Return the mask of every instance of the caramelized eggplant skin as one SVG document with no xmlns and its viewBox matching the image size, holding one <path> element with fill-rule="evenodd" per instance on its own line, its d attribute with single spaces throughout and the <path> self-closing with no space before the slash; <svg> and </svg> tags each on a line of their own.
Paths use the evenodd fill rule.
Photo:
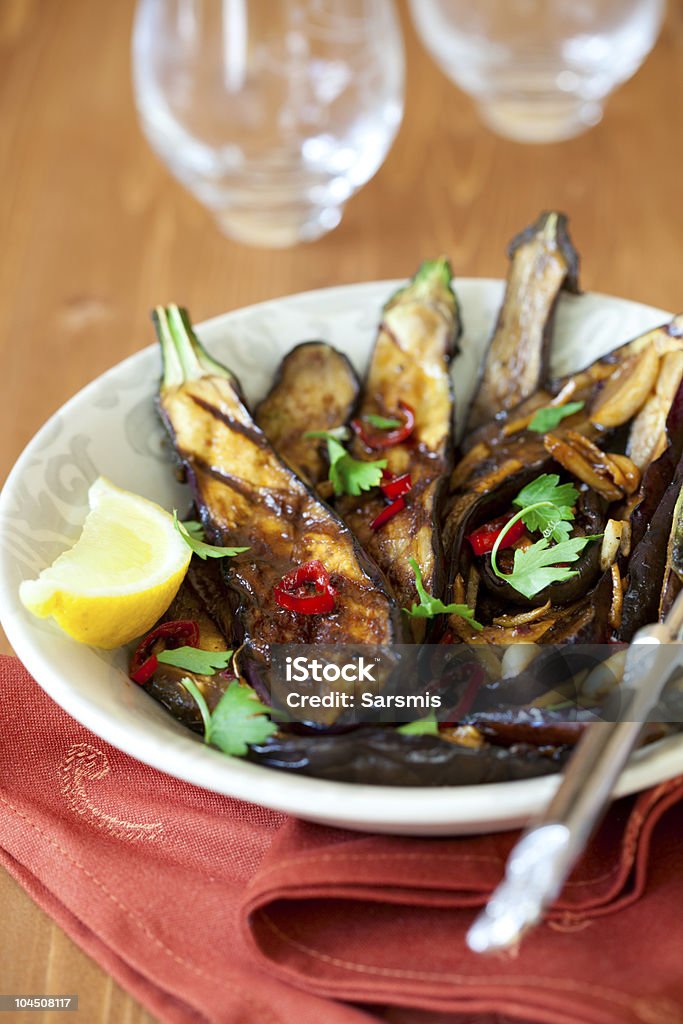
<svg viewBox="0 0 683 1024">
<path fill-rule="evenodd" d="M 346 425 L 356 405 L 360 385 L 355 371 L 346 356 L 323 341 L 309 341 L 298 345 L 283 358 L 271 390 L 255 410 L 254 419 L 280 457 L 305 481 L 315 487 L 327 478 L 328 470 L 324 442 L 304 436 L 311 431 L 328 431 Z"/>
<path fill-rule="evenodd" d="M 518 708 L 494 709 L 473 714 L 466 719 L 466 723 L 475 727 L 490 743 L 507 747 L 519 744 L 530 745 L 537 748 L 552 747 L 573 747 L 580 737 L 587 723 L 596 719 L 594 713 L 581 709 L 572 710 L 572 716 L 576 720 L 570 720 L 566 712 L 553 711 L 537 708 L 520 707 Z"/>
<path fill-rule="evenodd" d="M 585 407 L 563 421 L 552 432 L 561 437 L 569 430 L 573 430 L 600 444 L 613 433 L 613 429 L 603 427 L 592 421 L 593 410 L 599 404 L 606 385 L 628 364 L 632 363 L 648 349 L 652 348 L 660 358 L 668 353 L 683 350 L 683 314 L 627 342 L 580 370 L 557 378 L 540 388 L 513 408 L 498 410 L 495 416 L 476 430 L 468 431 L 462 442 L 463 452 L 467 453 L 476 447 L 467 475 L 462 474 L 460 465 L 456 465 L 453 476 L 462 487 L 468 478 L 502 459 L 514 457 L 526 458 L 530 455 L 540 458 L 540 449 L 543 445 L 543 436 L 529 431 L 527 427 L 535 411 L 546 406 L 561 393 L 566 394 L 566 401 L 582 401 Z"/>
<path fill-rule="evenodd" d="M 439 527 L 442 483 L 452 464 L 453 399 L 449 367 L 461 329 L 458 304 L 451 287 L 451 270 L 446 260 L 439 260 L 423 265 L 411 283 L 392 297 L 385 307 L 358 410 L 359 419 L 371 414 L 392 418 L 400 414 L 400 403 L 406 403 L 415 413 L 414 433 L 403 442 L 384 449 L 370 450 L 358 436 L 350 447 L 353 457 L 370 461 L 386 458 L 388 472 L 398 475 L 410 473 L 412 488 L 406 499 L 406 507 L 377 530 L 371 528 L 372 521 L 387 506 L 379 490 L 340 499 L 335 506 L 387 577 L 400 605 L 408 608 L 418 600 L 410 557 L 418 561 L 427 591 L 440 596 L 445 582 Z"/>
<path fill-rule="evenodd" d="M 667 555 L 659 606 L 659 620 L 663 621 L 666 617 L 677 597 L 683 587 L 683 488 L 679 493 L 673 513 L 670 533 L 667 548 Z"/>
<path fill-rule="evenodd" d="M 592 411 L 599 404 L 605 385 L 625 366 L 635 363 L 648 349 L 654 350 L 659 358 L 683 350 L 683 318 L 679 316 L 623 345 L 584 369 L 556 380 L 545 389 L 541 389 L 512 410 L 504 411 L 494 420 L 473 433 L 462 443 L 465 454 L 452 473 L 443 533 L 451 584 L 470 558 L 463 543 L 465 534 L 482 523 L 504 512 L 519 489 L 540 474 L 558 470 L 544 445 L 544 436 L 528 429 L 531 417 L 536 410 L 547 405 L 562 392 L 572 401 L 584 401 L 583 408 L 561 422 L 552 432 L 561 438 L 571 430 L 603 446 L 614 433 L 614 428 L 604 428 L 593 422 Z M 683 391 L 679 388 L 667 421 L 670 443 L 659 459 L 647 467 L 639 493 L 624 510 L 624 518 L 630 515 L 635 538 L 644 529 L 673 474 L 677 457 L 683 445 Z M 595 558 L 595 553 L 587 550 L 586 558 Z"/>
<path fill-rule="evenodd" d="M 505 295 L 485 361 L 481 380 L 469 413 L 467 429 L 472 430 L 491 419 L 498 411 L 511 409 L 537 390 L 545 375 L 557 299 L 562 289 L 578 293 L 578 256 L 567 233 L 567 219 L 564 214 L 552 211 L 542 213 L 537 221 L 513 239 L 509 248 L 510 264 Z"/>
<path fill-rule="evenodd" d="M 680 460 L 675 474 L 655 512 L 645 533 L 633 551 L 628 563 L 628 586 L 624 594 L 619 639 L 631 642 L 636 631 L 643 626 L 658 620 L 669 553 L 669 548 L 672 526 L 683 484 L 683 460 Z"/>
<path fill-rule="evenodd" d="M 272 645 L 289 643 L 324 644 L 348 643 L 388 645 L 401 639 L 401 615 L 375 564 L 368 558 L 347 526 L 281 461 L 250 416 L 233 376 L 207 356 L 193 333 L 186 312 L 171 307 L 156 314 L 168 319 L 158 327 L 164 358 L 165 373 L 159 396 L 159 409 L 177 453 L 184 466 L 207 537 L 217 545 L 248 547 L 246 552 L 223 561 L 225 579 L 235 601 L 233 638 L 240 670 L 259 691 L 268 690 Z M 323 562 L 337 595 L 334 611 L 321 615 L 301 615 L 278 606 L 272 591 L 287 572 L 314 559 Z"/>
<path fill-rule="evenodd" d="M 266 743 L 249 748 L 248 759 L 262 765 L 331 780 L 374 785 L 407 786 L 469 785 L 529 778 L 558 771 L 566 757 L 566 748 L 556 748 L 543 753 L 532 747 L 519 746 L 508 749 L 488 745 L 475 749 L 459 746 L 432 735 L 404 735 L 391 728 L 363 727 L 343 735 L 301 736 L 278 735 Z"/>
<path fill-rule="evenodd" d="M 609 617 L 612 592 L 611 574 L 608 570 L 600 578 L 596 586 L 583 597 L 570 606 L 557 609 L 554 622 L 548 631 L 543 636 L 542 643 L 559 645 L 576 644 L 607 644 L 611 636 Z"/>
</svg>

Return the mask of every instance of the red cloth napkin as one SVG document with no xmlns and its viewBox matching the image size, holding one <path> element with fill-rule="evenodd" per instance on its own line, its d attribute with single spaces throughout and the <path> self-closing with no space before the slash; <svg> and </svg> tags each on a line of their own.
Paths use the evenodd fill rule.
<svg viewBox="0 0 683 1024">
<path fill-rule="evenodd" d="M 98 739 L 60 710 L 13 659 L 0 658 L 0 861 L 70 936 L 163 1022 L 232 1024 L 368 1024 L 379 1019 L 400 1024 L 488 1024 L 529 1020 L 546 1024 L 683 1024 L 683 777 L 616 804 L 550 920 L 529 937 L 516 957 L 482 959 L 466 952 L 463 937 L 474 911 L 500 876 L 514 833 L 450 840 L 422 840 L 366 836 L 313 826 L 182 783 L 135 761 Z M 80 1008 L 86 1021 L 98 1013 L 82 992 Z"/>
</svg>

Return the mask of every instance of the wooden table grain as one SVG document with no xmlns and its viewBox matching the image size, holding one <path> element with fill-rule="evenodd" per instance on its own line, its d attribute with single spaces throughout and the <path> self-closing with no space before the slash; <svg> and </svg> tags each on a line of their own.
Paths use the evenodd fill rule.
<svg viewBox="0 0 683 1024">
<path fill-rule="evenodd" d="M 83 384 L 151 340 L 148 312 L 153 304 L 181 300 L 198 320 L 262 299 L 331 284 L 408 275 L 422 258 L 446 252 L 459 275 L 499 276 L 505 272 L 505 246 L 510 237 L 546 206 L 566 209 L 582 258 L 583 287 L 621 295 L 670 309 L 682 307 L 683 11 L 680 2 L 671 3 L 664 32 L 644 68 L 610 100 L 602 125 L 580 138 L 548 147 L 519 145 L 497 138 L 481 126 L 470 102 L 436 70 L 405 24 L 408 65 L 407 104 L 402 130 L 381 172 L 349 204 L 340 228 L 320 241 L 285 252 L 244 248 L 220 236 L 206 212 L 170 178 L 149 150 L 137 127 L 130 86 L 129 45 L 133 0 L 2 0 L 0 7 L 0 341 L 3 385 L 0 409 L 0 481 L 41 423 Z M 153 1020 L 58 929 L 6 874 L 0 872 L 0 992 L 79 992 L 82 1021 L 140 1024 Z M 16 1024 L 39 1024 L 74 1019 L 63 1014 L 13 1013 Z"/>
</svg>

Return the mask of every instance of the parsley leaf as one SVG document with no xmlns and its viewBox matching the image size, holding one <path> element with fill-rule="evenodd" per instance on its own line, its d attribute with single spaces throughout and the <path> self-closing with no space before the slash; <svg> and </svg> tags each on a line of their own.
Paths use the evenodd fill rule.
<svg viewBox="0 0 683 1024">
<path fill-rule="evenodd" d="M 417 618 L 431 618 L 439 614 L 454 614 L 463 618 L 476 630 L 480 630 L 484 627 L 474 619 L 474 611 L 465 604 L 451 604 L 447 605 L 427 593 L 424 588 L 421 571 L 416 559 L 410 558 L 409 562 L 415 574 L 415 583 L 420 601 L 419 605 L 413 603 L 411 609 L 403 609 L 407 614 Z"/>
<path fill-rule="evenodd" d="M 574 518 L 573 508 L 579 497 L 577 489 L 571 483 L 560 485 L 558 474 L 542 474 L 520 491 L 512 503 L 524 511 L 520 517 L 529 530 L 533 532 L 542 532 L 543 536 L 558 542 L 565 541 L 569 538 L 571 528 L 570 524 Z M 512 524 L 512 520 L 507 525 L 508 529 Z"/>
<path fill-rule="evenodd" d="M 208 741 L 229 755 L 241 756 L 247 753 L 248 745 L 263 742 L 277 731 L 277 726 L 268 716 L 270 709 L 259 701 L 251 689 L 234 680 L 230 684 L 213 712 Z"/>
<path fill-rule="evenodd" d="M 380 484 L 382 473 L 387 465 L 387 459 L 382 459 L 372 462 L 354 459 L 346 450 L 340 442 L 349 438 L 349 431 L 345 426 L 329 431 L 312 431 L 305 434 L 305 438 L 320 438 L 327 441 L 329 468 L 328 478 L 332 482 L 335 495 L 349 494 L 356 497 L 363 491 L 368 491 Z"/>
<path fill-rule="evenodd" d="M 534 414 L 528 427 L 528 430 L 539 433 L 545 433 L 555 428 L 564 419 L 581 410 L 585 405 L 584 401 L 568 402 L 561 406 L 549 406 L 538 409 Z"/>
<path fill-rule="evenodd" d="M 346 494 L 357 496 L 363 491 L 370 490 L 374 487 L 379 486 L 383 471 L 387 465 L 386 459 L 369 462 L 354 459 L 336 440 L 328 438 L 328 452 L 330 464 L 329 473 L 329 478 L 333 485 L 336 495 Z"/>
<path fill-rule="evenodd" d="M 587 544 L 600 538 L 598 536 L 582 537 L 569 538 L 551 547 L 548 537 L 544 537 L 526 549 L 515 549 L 513 571 L 509 574 L 503 574 L 496 567 L 492 552 L 492 566 L 497 576 L 508 583 L 527 598 L 531 598 L 548 585 L 566 580 L 576 575 L 577 571 L 557 563 L 575 562 Z"/>
<path fill-rule="evenodd" d="M 350 435 L 350 431 L 348 427 L 344 426 L 340 426 L 327 431 L 323 430 L 307 432 L 303 435 L 305 439 L 321 439 L 328 440 L 331 438 L 338 441 L 345 441 L 349 439 Z"/>
<path fill-rule="evenodd" d="M 558 474 L 543 474 L 526 486 L 512 502 L 521 509 L 510 519 L 498 536 L 491 552 L 491 566 L 495 574 L 527 598 L 532 598 L 547 586 L 573 577 L 578 572 L 562 564 L 575 561 L 588 543 L 600 539 L 602 535 L 570 538 L 571 522 L 574 518 L 573 506 L 578 499 L 578 492 L 572 484 L 560 485 Z M 525 549 L 516 549 L 514 553 L 513 570 L 508 574 L 501 573 L 496 563 L 496 555 L 503 539 L 512 526 L 521 519 L 530 531 L 541 531 L 544 537 Z M 550 539 L 558 542 L 551 548 Z"/>
<path fill-rule="evenodd" d="M 177 511 L 173 509 L 173 522 L 175 528 L 186 543 L 197 556 L 204 560 L 208 557 L 214 558 L 233 557 L 250 549 L 246 547 L 222 547 L 209 544 L 200 538 L 200 530 L 203 537 L 203 527 L 195 521 L 189 521 L 189 527 L 178 519 Z"/>
<path fill-rule="evenodd" d="M 205 743 L 209 742 L 208 738 L 211 728 L 211 714 L 205 699 L 201 691 L 194 680 L 189 677 L 182 677 L 181 683 L 191 695 L 196 702 L 202 718 L 204 726 L 204 739 Z"/>
<path fill-rule="evenodd" d="M 435 713 L 431 712 L 428 716 L 399 726 L 396 731 L 401 734 L 406 735 L 438 735 L 439 731 L 439 724 L 436 719 Z"/>
<path fill-rule="evenodd" d="M 247 753 L 248 745 L 262 742 L 277 731 L 277 725 L 267 717 L 270 709 L 259 701 L 251 689 L 234 680 L 229 685 L 212 714 L 200 689 L 191 677 L 184 677 L 181 682 L 192 696 L 197 704 L 204 724 L 204 742 L 216 746 L 225 753 L 235 756 L 242 756 Z"/>
<path fill-rule="evenodd" d="M 157 661 L 180 668 L 186 671 L 204 675 L 212 675 L 218 670 L 222 670 L 228 667 L 233 654 L 232 650 L 224 651 L 209 651 L 189 646 L 182 646 L 177 648 L 162 651 L 157 656 Z"/>
<path fill-rule="evenodd" d="M 388 418 L 373 414 L 367 414 L 364 418 L 369 424 L 379 429 L 387 430 L 397 428 L 402 426 L 402 421 L 394 418 Z"/>
<path fill-rule="evenodd" d="M 186 520 L 181 523 L 192 539 L 203 541 L 205 540 L 205 536 L 203 524 L 199 521 L 193 520 Z"/>
</svg>

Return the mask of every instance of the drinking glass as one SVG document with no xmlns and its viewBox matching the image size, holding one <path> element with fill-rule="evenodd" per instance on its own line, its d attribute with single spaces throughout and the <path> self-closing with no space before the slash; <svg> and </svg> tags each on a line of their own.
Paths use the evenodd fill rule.
<svg viewBox="0 0 683 1024">
<path fill-rule="evenodd" d="M 404 57 L 401 35 L 392 0 L 139 0 L 133 29 L 133 76 L 137 107 L 148 142 L 174 174 L 212 212 L 225 234 L 247 243 L 277 248 L 316 238 L 338 226 L 346 200 L 375 174 L 384 160 L 399 127 L 403 110 Z"/>
<path fill-rule="evenodd" d="M 474 0 L 411 0 L 412 17 L 424 44 L 448 76 L 475 99 L 485 122 L 496 132 L 519 141 L 546 142 L 570 138 L 601 120 L 604 99 L 612 90 L 634 74 L 655 43 L 664 13 L 665 0 Z"/>
</svg>

